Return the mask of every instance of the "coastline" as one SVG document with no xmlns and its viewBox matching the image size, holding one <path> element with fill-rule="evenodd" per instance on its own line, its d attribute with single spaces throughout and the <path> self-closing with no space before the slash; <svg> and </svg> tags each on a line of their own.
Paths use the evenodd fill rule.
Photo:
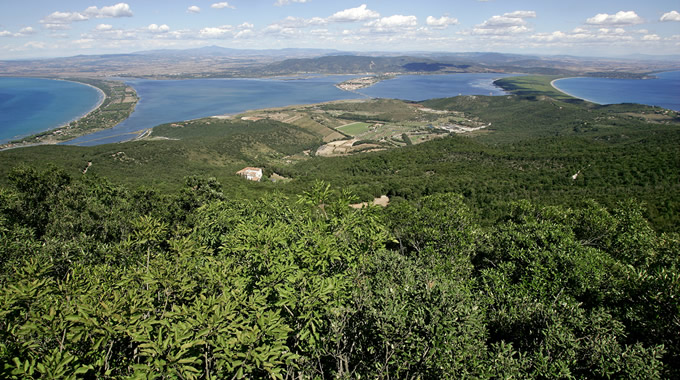
<svg viewBox="0 0 680 380">
<path fill-rule="evenodd" d="M 97 104 L 92 108 L 88 111 L 80 115 L 57 127 L 46 130 L 40 133 L 54 131 L 61 128 L 68 126 L 71 122 L 78 121 L 88 116 L 100 108 L 103 104 L 107 97 L 103 90 L 97 87 L 90 84 L 73 80 L 65 79 L 57 79 L 69 82 L 82 84 L 86 86 L 90 87 L 94 89 L 99 93 L 98 100 Z"/>
<path fill-rule="evenodd" d="M 563 79 L 570 79 L 583 78 L 581 77 L 563 77 L 565 78 L 560 78 L 552 80 L 550 83 L 551 87 L 560 92 L 571 97 L 585 101 L 595 104 L 601 104 L 586 98 L 580 97 L 563 90 L 558 87 L 555 83 L 556 82 Z"/>
<path fill-rule="evenodd" d="M 98 101 L 91 109 L 59 125 L 25 136 L 14 139 L 4 143 L 0 143 L 0 151 L 7 149 L 40 145 L 54 145 L 61 141 L 52 141 L 48 139 L 34 143 L 26 143 L 26 139 L 36 138 L 39 136 L 55 132 L 68 126 L 73 122 L 76 122 L 88 116 L 100 108 L 107 98 L 107 97 L 103 90 L 90 84 L 70 79 L 54 78 L 40 78 L 44 79 L 69 82 L 87 86 L 94 89 L 98 92 Z"/>
<path fill-rule="evenodd" d="M 72 119 L 55 127 L 49 129 L 0 144 L 0 151 L 10 149 L 41 145 L 54 145 L 72 140 L 97 131 L 111 128 L 128 118 L 134 110 L 139 99 L 134 88 L 120 81 L 92 80 L 96 85 L 88 82 L 89 78 L 56 78 L 56 80 L 81 84 L 96 89 L 98 94 L 97 102 L 91 109 Z M 115 104 L 132 104 L 123 118 L 105 118 L 103 113 L 107 112 L 107 108 Z M 126 102 L 128 96 L 132 97 L 133 101 Z"/>
</svg>

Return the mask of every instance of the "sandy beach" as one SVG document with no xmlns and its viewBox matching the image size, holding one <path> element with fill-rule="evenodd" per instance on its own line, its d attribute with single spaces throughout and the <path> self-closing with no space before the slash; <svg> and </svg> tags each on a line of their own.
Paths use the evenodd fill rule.
<svg viewBox="0 0 680 380">
<path fill-rule="evenodd" d="M 84 112 L 68 121 L 55 127 L 49 128 L 30 136 L 18 139 L 11 142 L 0 144 L 0 150 L 37 145 L 45 145 L 56 144 L 71 140 L 98 130 L 110 128 L 124 120 L 133 112 L 137 102 L 137 96 L 133 89 L 128 92 L 128 86 L 122 83 L 114 82 L 101 82 L 110 89 L 106 92 L 102 89 L 94 85 L 76 80 L 57 79 L 66 82 L 71 82 L 81 84 L 93 88 L 97 91 L 97 102 L 86 112 Z M 123 119 L 117 118 L 112 119 L 107 114 L 107 108 L 111 105 L 117 106 L 121 103 L 132 105 Z M 96 126 L 83 129 L 81 125 L 83 123 Z"/>
<path fill-rule="evenodd" d="M 68 126 L 71 122 L 77 121 L 87 116 L 98 109 L 99 109 L 106 99 L 106 94 L 100 89 L 92 85 L 85 83 L 71 80 L 57 79 L 69 82 L 76 83 L 87 86 L 94 89 L 98 92 L 98 101 L 91 109 L 84 113 L 72 119 L 65 123 L 53 128 L 47 130 L 44 132 L 52 131 Z"/>
<path fill-rule="evenodd" d="M 556 86 L 555 82 L 565 79 L 569 79 L 582 78 L 580 77 L 567 77 L 565 78 L 559 78 L 551 81 L 550 84 L 553 88 L 569 96 L 586 101 L 591 103 L 598 104 L 600 103 L 598 103 L 588 99 L 581 97 L 575 95 L 563 90 Z"/>
</svg>

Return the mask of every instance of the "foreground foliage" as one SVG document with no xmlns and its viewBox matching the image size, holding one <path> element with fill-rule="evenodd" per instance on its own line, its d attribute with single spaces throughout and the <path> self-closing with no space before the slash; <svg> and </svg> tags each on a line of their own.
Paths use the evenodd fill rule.
<svg viewBox="0 0 680 380">
<path fill-rule="evenodd" d="M 18 169 L 10 175 L 12 185 L 0 190 L 0 377 L 5 378 L 245 378 L 464 378 L 547 378 L 568 377 L 607 378 L 665 378 L 680 376 L 680 303 L 680 237 L 676 234 L 657 234 L 642 216 L 641 205 L 631 201 L 609 210 L 592 201 L 579 208 L 539 207 L 525 201 L 508 204 L 508 211 L 492 227 L 482 227 L 460 195 L 445 193 L 393 204 L 384 210 L 375 207 L 353 210 L 346 206 L 357 197 L 318 181 L 292 203 L 280 195 L 269 195 L 255 201 L 227 198 L 215 179 L 188 177 L 185 189 L 168 196 L 146 189 L 131 191 L 96 178 L 75 178 L 57 170 Z"/>
</svg>

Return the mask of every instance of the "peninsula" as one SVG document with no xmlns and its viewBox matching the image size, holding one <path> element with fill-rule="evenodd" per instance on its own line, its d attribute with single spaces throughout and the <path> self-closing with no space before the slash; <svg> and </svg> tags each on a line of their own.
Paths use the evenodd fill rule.
<svg viewBox="0 0 680 380">
<path fill-rule="evenodd" d="M 394 79 L 398 74 L 396 73 L 387 73 L 382 75 L 374 75 L 357 78 L 355 78 L 336 84 L 336 87 L 342 90 L 347 91 L 353 92 L 360 89 L 369 87 L 374 85 L 384 80 Z"/>
</svg>

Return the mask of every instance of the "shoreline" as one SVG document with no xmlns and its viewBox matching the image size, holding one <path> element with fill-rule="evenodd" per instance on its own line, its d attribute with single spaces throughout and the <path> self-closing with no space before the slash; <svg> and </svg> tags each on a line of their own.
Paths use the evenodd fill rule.
<svg viewBox="0 0 680 380">
<path fill-rule="evenodd" d="M 560 92 L 571 97 L 578 99 L 595 104 L 600 105 L 602 105 L 601 104 L 586 98 L 580 97 L 563 90 L 558 87 L 555 83 L 556 82 L 563 79 L 569 79 L 584 78 L 582 77 L 563 77 L 565 78 L 560 78 L 552 80 L 550 83 L 551 87 Z"/>
<path fill-rule="evenodd" d="M 57 126 L 26 136 L 14 139 L 4 143 L 0 143 L 0 151 L 10 149 L 43 145 L 55 145 L 68 142 L 99 130 L 109 129 L 127 119 L 134 110 L 139 100 L 135 89 L 121 81 L 95 80 L 96 85 L 86 82 L 90 78 L 42 78 L 40 79 L 57 80 L 81 84 L 96 89 L 98 94 L 97 103 L 87 111 Z M 96 114 L 101 113 L 106 113 L 108 107 L 116 103 L 132 103 L 129 112 L 125 117 L 118 121 L 110 120 L 115 124 L 109 125 Z M 135 101 L 125 102 L 129 93 L 130 88 Z M 94 128 L 86 125 L 96 123 Z M 106 91 L 110 92 L 108 96 Z"/>
<path fill-rule="evenodd" d="M 78 121 L 88 116 L 92 113 L 99 109 L 103 104 L 107 98 L 107 97 L 103 90 L 97 87 L 87 83 L 72 80 L 64 79 L 56 79 L 74 83 L 78 83 L 92 88 L 98 91 L 99 95 L 97 104 L 93 108 L 77 117 L 55 128 L 51 128 L 47 130 L 38 133 L 54 131 L 67 126 L 74 121 Z"/>
<path fill-rule="evenodd" d="M 96 104 L 87 111 L 67 121 L 52 127 L 29 134 L 30 135 L 12 137 L 8 142 L 0 142 L 0 150 L 8 149 L 7 145 L 20 145 L 16 147 L 23 147 L 22 143 L 27 139 L 40 135 L 52 132 L 52 133 L 67 126 L 73 122 L 76 122 L 88 116 L 100 108 L 106 100 L 107 97 L 103 90 L 90 84 L 69 79 L 55 78 L 37 78 L 40 79 L 51 80 L 75 83 L 95 89 L 98 93 L 98 100 Z M 44 144 L 41 142 L 24 146 L 30 146 Z M 46 141 L 45 144 L 49 144 Z"/>
<path fill-rule="evenodd" d="M 95 89 L 98 93 L 98 100 L 96 104 L 87 111 L 65 122 L 49 128 L 24 136 L 17 136 L 6 142 L 0 144 L 0 151 L 7 149 L 40 145 L 53 145 L 59 142 L 44 141 L 26 144 L 25 140 L 45 134 L 49 133 L 53 133 L 68 126 L 72 123 L 85 118 L 97 110 L 103 105 L 107 98 L 105 92 L 101 89 L 90 84 L 69 79 L 55 78 L 38 78 L 41 79 L 51 80 L 75 83 Z"/>
</svg>

